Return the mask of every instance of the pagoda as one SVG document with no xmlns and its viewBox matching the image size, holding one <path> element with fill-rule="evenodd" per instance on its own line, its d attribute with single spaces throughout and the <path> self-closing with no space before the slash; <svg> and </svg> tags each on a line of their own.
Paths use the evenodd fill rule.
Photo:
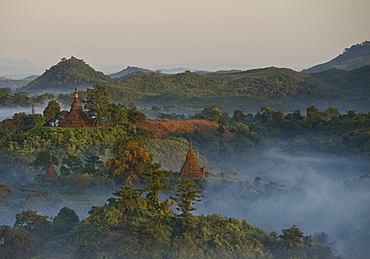
<svg viewBox="0 0 370 259">
<path fill-rule="evenodd" d="M 97 124 L 96 119 L 90 118 L 89 117 L 84 111 L 78 95 L 78 89 L 76 86 L 75 91 L 75 95 L 74 100 L 71 106 L 71 110 L 70 111 L 66 117 L 59 120 L 58 127 L 67 128 L 91 127 L 97 127 Z"/>
<path fill-rule="evenodd" d="M 186 160 L 183 165 L 180 172 L 180 177 L 193 178 L 204 178 L 205 176 L 205 168 L 200 166 L 197 160 L 197 158 L 194 151 L 192 146 L 192 142 L 190 142 L 188 152 L 186 156 Z"/>
<path fill-rule="evenodd" d="M 45 174 L 43 175 L 42 180 L 44 182 L 49 182 L 57 178 L 57 175 L 54 168 L 52 164 L 52 157 L 50 157 L 50 161 L 47 169 Z"/>
</svg>

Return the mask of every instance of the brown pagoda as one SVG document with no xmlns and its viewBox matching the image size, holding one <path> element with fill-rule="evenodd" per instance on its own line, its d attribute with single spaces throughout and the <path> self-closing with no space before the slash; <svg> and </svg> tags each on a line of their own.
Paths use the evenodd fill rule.
<svg viewBox="0 0 370 259">
<path fill-rule="evenodd" d="M 193 178 L 204 178 L 205 176 L 205 168 L 200 166 L 197 160 L 197 158 L 193 149 L 191 141 L 189 145 L 189 150 L 186 156 L 186 160 L 181 169 L 180 173 L 180 177 Z"/>
<path fill-rule="evenodd" d="M 50 161 L 47 169 L 45 174 L 43 175 L 42 180 L 44 182 L 49 182 L 57 178 L 57 175 L 54 168 L 52 164 L 52 157 L 50 157 Z"/>
<path fill-rule="evenodd" d="M 75 91 L 75 95 L 74 100 L 71 106 L 71 110 L 70 111 L 66 117 L 59 120 L 58 127 L 67 128 L 91 127 L 97 127 L 97 124 L 96 119 L 90 118 L 89 117 L 84 111 L 81 103 L 78 96 L 78 89 L 76 86 Z"/>
</svg>

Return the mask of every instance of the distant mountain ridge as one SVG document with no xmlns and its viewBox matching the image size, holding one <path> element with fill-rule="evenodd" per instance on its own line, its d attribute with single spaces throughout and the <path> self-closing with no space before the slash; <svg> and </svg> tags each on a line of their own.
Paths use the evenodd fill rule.
<svg viewBox="0 0 370 259">
<path fill-rule="evenodd" d="M 333 59 L 328 62 L 311 67 L 302 71 L 304 73 L 315 73 L 320 72 L 334 68 L 344 70 L 352 70 L 366 65 L 370 65 L 370 41 L 364 41 L 363 43 L 357 44 L 345 49 L 342 54 Z"/>
<path fill-rule="evenodd" d="M 120 81 L 130 77 L 131 76 L 137 74 L 143 74 L 152 73 L 153 71 L 149 69 L 146 69 L 137 67 L 133 67 L 127 66 L 128 67 L 116 73 L 110 74 L 111 75 L 109 76 L 118 81 Z"/>
<path fill-rule="evenodd" d="M 16 60 L 14 60 L 9 57 L 1 57 L 0 60 L 0 76 L 2 76 L 9 79 L 21 79 L 30 75 L 42 73 L 43 69 L 35 65 L 30 61 L 26 59 Z"/>
<path fill-rule="evenodd" d="M 44 72 L 42 75 L 38 77 L 33 81 L 18 90 L 25 91 L 31 93 L 43 91 L 49 91 L 68 92 L 72 90 L 76 87 L 81 87 L 79 88 L 85 89 L 98 83 L 105 84 L 109 84 L 115 82 L 111 77 L 104 74 L 95 70 L 83 61 L 72 56 L 70 59 L 63 58 L 60 62 Z"/>
</svg>

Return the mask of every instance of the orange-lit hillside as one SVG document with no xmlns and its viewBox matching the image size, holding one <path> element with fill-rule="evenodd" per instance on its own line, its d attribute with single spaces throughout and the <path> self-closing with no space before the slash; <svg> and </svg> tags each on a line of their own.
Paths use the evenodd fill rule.
<svg viewBox="0 0 370 259">
<path fill-rule="evenodd" d="M 148 120 L 138 125 L 148 129 L 154 131 L 156 137 L 161 138 L 169 136 L 174 132 L 183 131 L 193 131 L 197 129 L 200 133 L 205 134 L 210 134 L 219 127 L 217 124 L 208 121 L 202 120 Z M 228 135 L 231 133 L 226 130 L 225 134 Z"/>
</svg>

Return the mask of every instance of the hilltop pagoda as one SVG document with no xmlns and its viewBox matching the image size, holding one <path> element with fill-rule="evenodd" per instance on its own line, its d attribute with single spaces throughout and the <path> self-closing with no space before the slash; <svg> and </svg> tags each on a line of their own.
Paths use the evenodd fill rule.
<svg viewBox="0 0 370 259">
<path fill-rule="evenodd" d="M 50 157 L 50 161 L 47 169 L 45 174 L 43 175 L 42 180 L 44 182 L 49 182 L 57 178 L 57 175 L 54 168 L 52 164 L 52 157 Z"/>
<path fill-rule="evenodd" d="M 205 176 L 205 168 L 200 166 L 197 160 L 197 158 L 194 151 L 192 146 L 192 142 L 190 142 L 188 152 L 186 156 L 186 160 L 183 165 L 180 172 L 180 177 L 193 178 L 204 178 Z"/>
<path fill-rule="evenodd" d="M 73 103 L 72 103 L 70 111 L 66 117 L 59 120 L 58 127 L 67 128 L 91 127 L 97 127 L 97 124 L 96 119 L 90 118 L 84 111 L 78 95 L 78 89 L 76 86 L 75 91 L 75 95 Z"/>
</svg>

